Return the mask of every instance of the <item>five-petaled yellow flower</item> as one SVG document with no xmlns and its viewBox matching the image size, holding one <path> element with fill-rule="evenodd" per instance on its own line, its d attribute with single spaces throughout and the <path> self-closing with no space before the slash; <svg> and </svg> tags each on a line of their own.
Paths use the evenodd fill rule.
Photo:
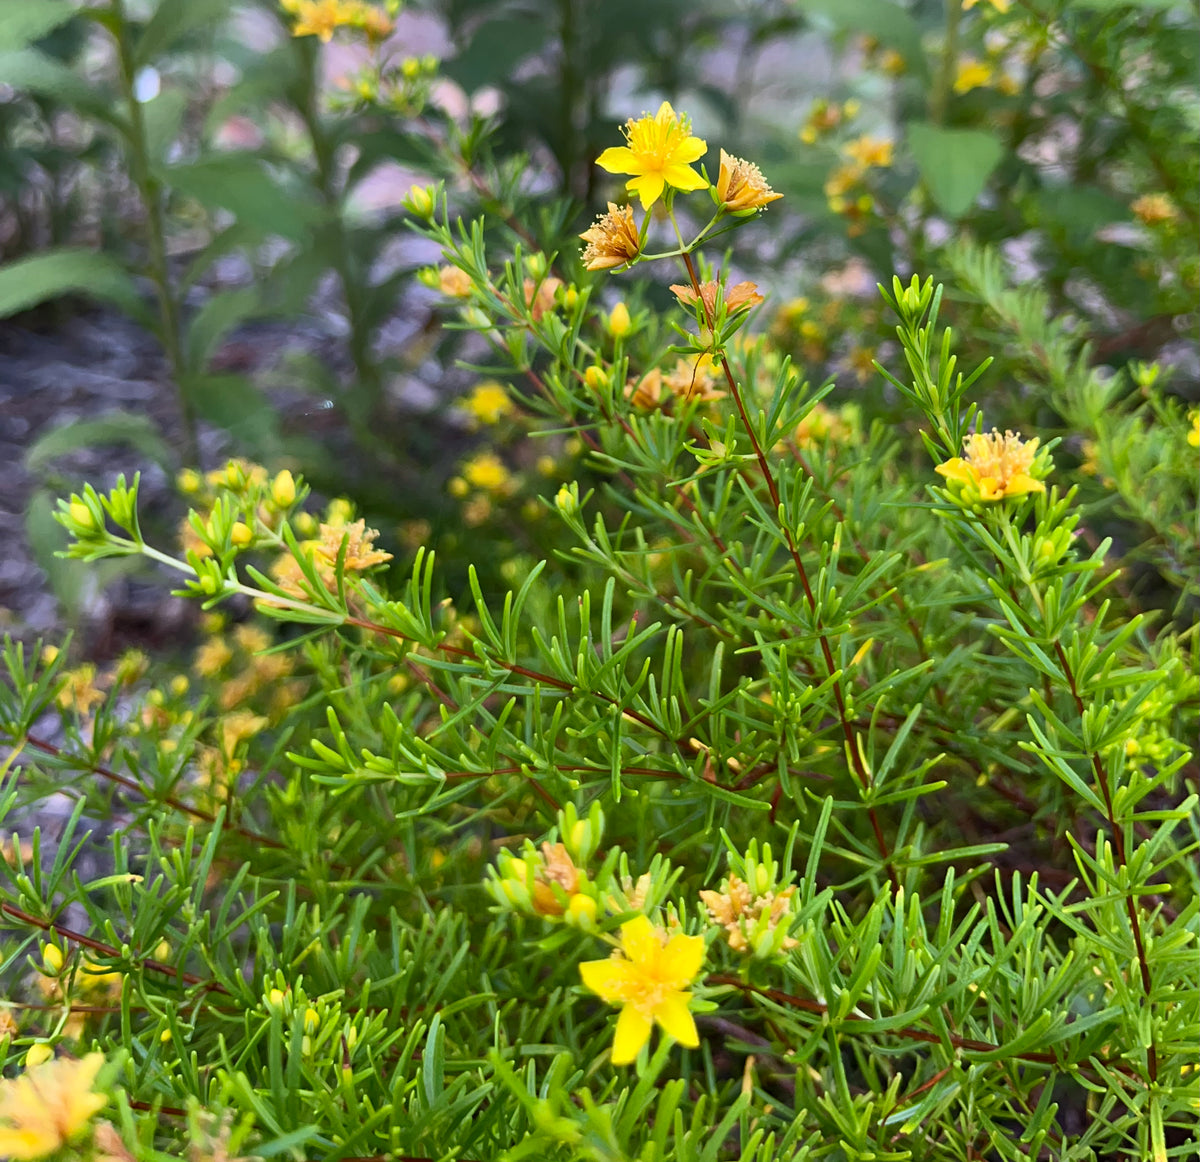
<svg viewBox="0 0 1200 1162">
<path fill-rule="evenodd" d="M 584 986 L 610 1004 L 623 1006 L 617 1022 L 611 1060 L 616 1066 L 633 1062 L 648 1040 L 655 1023 L 682 1045 L 693 1048 L 700 1043 L 689 1005 L 691 994 L 688 987 L 699 972 L 705 955 L 703 937 L 669 933 L 654 926 L 646 916 L 638 916 L 621 927 L 621 950 L 608 959 L 580 963 L 580 972 Z"/>
<path fill-rule="evenodd" d="M 659 199 L 667 186 L 684 191 L 693 191 L 706 188 L 709 183 L 690 166 L 707 152 L 707 142 L 691 135 L 689 118 L 678 116 L 668 101 L 664 101 L 656 114 L 628 121 L 624 129 L 627 145 L 607 148 L 597 159 L 597 165 L 611 173 L 634 175 L 625 188 L 638 195 L 643 209 L 647 209 Z"/>
<path fill-rule="evenodd" d="M 990 434 L 975 433 L 964 436 L 964 456 L 954 458 L 935 467 L 936 471 L 981 501 L 993 501 L 1034 492 L 1045 492 L 1044 484 L 1030 474 L 1040 440 L 1022 441 L 1018 433 L 1007 431 L 1002 435 L 994 428 Z"/>
<path fill-rule="evenodd" d="M 106 1103 L 106 1096 L 92 1092 L 96 1076 L 104 1062 L 103 1054 L 93 1052 L 81 1060 L 59 1059 L 28 1068 L 21 1076 L 0 1081 L 0 1157 L 23 1160 L 44 1158 L 70 1143 Z"/>
</svg>

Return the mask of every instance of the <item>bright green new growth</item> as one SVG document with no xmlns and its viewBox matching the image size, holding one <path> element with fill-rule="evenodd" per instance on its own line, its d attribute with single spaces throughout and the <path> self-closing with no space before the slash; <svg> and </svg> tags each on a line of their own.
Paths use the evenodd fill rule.
<svg viewBox="0 0 1200 1162">
<path fill-rule="evenodd" d="M 601 486 L 549 485 L 547 501 L 575 542 L 567 560 L 528 563 L 520 588 L 496 598 L 473 577 L 471 620 L 446 609 L 431 551 L 418 550 L 398 592 L 352 568 L 346 536 L 327 574 L 291 528 L 304 494 L 264 525 L 265 484 L 224 492 L 191 526 L 208 550 L 182 560 L 146 543 L 136 523 L 136 484 L 60 502 L 74 556 L 144 555 L 185 575 L 182 591 L 211 605 L 236 598 L 304 632 L 288 644 L 315 676 L 315 694 L 257 740 L 246 770 L 201 801 L 195 777 L 206 708 L 140 717 L 114 693 L 89 717 L 66 712 L 59 742 L 41 723 L 63 682 L 60 660 L 41 667 L 10 646 L 0 723 L 13 748 L 3 810 L 13 812 L 74 772 L 75 809 L 48 862 L 39 847 L 0 866 L 10 980 L 53 932 L 75 972 L 82 958 L 123 974 L 121 990 L 73 1031 L 59 1008 L 6 1044 L 67 1037 L 121 1059 L 116 1122 L 130 1149 L 148 1159 L 187 1132 L 179 1110 L 227 1111 L 246 1152 L 303 1157 L 682 1159 L 1169 1157 L 1195 1121 L 1196 798 L 1183 781 L 1196 693 L 1195 641 L 1132 611 L 1103 543 L 1091 546 L 1065 470 L 1043 466 L 1045 492 L 968 505 L 932 469 L 962 451 L 982 379 L 957 372 L 951 331 L 938 329 L 941 289 L 915 279 L 887 292 L 908 370 L 886 376 L 921 416 L 929 460 L 911 457 L 884 425 L 816 450 L 796 437 L 822 397 L 761 342 L 690 337 L 725 352 L 744 409 L 698 401 L 645 411 L 622 395 L 630 355 L 586 295 L 536 319 L 523 286 L 549 269 L 516 253 L 494 277 L 480 229 L 455 231 L 439 214 L 426 227 L 473 283 L 467 311 L 529 390 L 519 402 L 585 439 Z M 602 938 L 637 913 L 708 941 L 692 1002 L 700 1048 L 655 1039 L 632 1069 L 611 1068 L 612 1010 L 580 988 L 579 963 L 607 955 Z M 1007 864 L 1004 828 L 1045 852 L 1047 874 Z M 83 840 L 83 816 L 112 821 L 111 850 Z M 273 580 L 265 556 L 299 562 L 292 581 Z M 1072 870 L 1051 849 L 1069 843 Z"/>
</svg>

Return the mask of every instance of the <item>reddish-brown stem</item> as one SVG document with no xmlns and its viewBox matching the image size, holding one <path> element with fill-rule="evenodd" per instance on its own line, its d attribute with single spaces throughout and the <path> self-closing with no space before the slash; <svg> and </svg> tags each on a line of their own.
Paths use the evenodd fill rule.
<svg viewBox="0 0 1200 1162">
<path fill-rule="evenodd" d="M 828 637 L 820 618 L 814 593 L 791 531 L 780 517 L 781 499 L 774 475 L 747 412 L 742 395 L 726 355 L 722 350 L 719 357 L 722 369 L 744 429 L 749 439 L 762 476 L 771 498 L 773 508 L 785 545 L 797 572 L 814 624 L 822 655 L 829 675 L 833 675 L 837 669 Z M 839 718 L 851 767 L 863 791 L 871 790 L 872 780 L 864 765 L 850 720 L 840 679 L 832 685 Z M 891 854 L 884 836 L 878 815 L 873 806 L 868 806 L 867 810 L 877 846 L 893 887 L 899 887 L 899 878 L 891 862 Z M 682 255 L 695 293 L 710 330 L 714 329 L 714 320 L 703 295 L 691 255 L 685 251 Z"/>
<path fill-rule="evenodd" d="M 199 821 L 212 824 L 216 822 L 217 815 L 189 805 L 174 796 L 160 795 L 127 776 L 73 754 L 69 754 L 59 747 L 34 736 L 26 734 L 23 741 L 29 747 L 55 758 L 68 760 L 73 764 L 121 787 L 152 803 L 159 802 Z M 246 839 L 265 847 L 282 850 L 285 844 L 227 821 L 226 828 Z"/>
<path fill-rule="evenodd" d="M 25 926 L 56 934 L 61 939 L 115 960 L 123 959 L 119 949 L 66 927 L 55 921 L 37 917 L 6 902 L 0 901 L 0 913 L 8 916 Z M 204 979 L 153 959 L 143 959 L 137 962 L 141 967 L 176 979 L 185 984 L 199 987 L 206 991 L 228 995 L 228 990 L 217 982 Z"/>
</svg>

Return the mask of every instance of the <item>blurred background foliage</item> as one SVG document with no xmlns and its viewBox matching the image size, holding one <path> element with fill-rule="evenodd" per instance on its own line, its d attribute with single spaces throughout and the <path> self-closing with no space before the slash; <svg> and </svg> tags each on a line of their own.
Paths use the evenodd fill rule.
<svg viewBox="0 0 1200 1162">
<path fill-rule="evenodd" d="M 446 181 L 454 211 L 550 252 L 567 284 L 585 285 L 576 235 L 621 185 L 591 163 L 618 123 L 665 98 L 692 112 L 697 133 L 758 159 L 784 200 L 731 256 L 735 269 L 774 293 L 772 315 L 756 323 L 817 382 L 831 375 L 855 392 L 863 416 L 916 430 L 872 369 L 892 348 L 873 287 L 896 271 L 951 276 L 967 361 L 992 354 L 987 422 L 1035 425 L 1087 469 L 1105 529 L 1130 551 L 1152 541 L 1164 516 L 1139 500 L 1154 457 L 1134 436 L 1161 409 L 1200 398 L 1195 319 L 1198 274 L 1197 44 L 1193 6 L 1082 0 L 699 2 L 672 0 L 447 0 L 378 11 L 389 28 L 338 27 L 329 38 L 294 34 L 296 13 L 269 0 L 0 0 L 0 246 L 0 313 L 16 327 L 53 328 L 72 313 L 119 309 L 154 336 L 162 356 L 147 375 L 174 397 L 175 420 L 112 407 L 47 428 L 29 450 L 33 549 L 73 620 L 87 591 L 52 561 L 59 542 L 44 519 L 51 494 L 79 484 L 70 456 L 78 447 L 118 443 L 164 473 L 214 467 L 232 453 L 300 470 L 323 495 L 352 494 L 391 544 L 436 539 L 450 577 L 465 581 L 460 518 L 496 541 L 495 563 L 528 537 L 532 498 L 576 445 L 551 439 L 530 453 L 520 412 L 480 416 L 468 401 L 489 372 L 465 332 L 441 325 L 447 296 L 427 268 L 438 256 L 404 229 L 402 200 L 412 182 Z M 999 246 L 1005 262 L 989 292 L 1037 281 L 1047 314 L 1068 332 L 1073 359 L 1120 383 L 1090 412 L 1051 370 L 998 340 L 996 304 L 960 274 L 962 242 Z M 1147 554 L 1138 581 L 1152 605 L 1176 609 L 1184 563 Z M 631 301 L 666 302 L 667 290 L 635 272 Z M 150 519 L 177 519 L 164 489 Z M 1107 427 L 1128 415 L 1119 440 Z M 1132 360 L 1156 370 L 1126 373 Z"/>
</svg>

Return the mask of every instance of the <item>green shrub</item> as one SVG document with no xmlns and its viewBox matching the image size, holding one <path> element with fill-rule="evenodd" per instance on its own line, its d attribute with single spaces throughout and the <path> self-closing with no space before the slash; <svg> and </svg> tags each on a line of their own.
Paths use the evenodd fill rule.
<svg viewBox="0 0 1200 1162">
<path fill-rule="evenodd" d="M 42 1094 L 75 1096 L 68 1125 L 94 1157 L 266 1157 L 451 1159 L 1172 1158 L 1192 1150 L 1197 1090 L 1195 699 L 1197 638 L 1128 591 L 1123 556 L 1093 534 L 1104 513 L 1058 440 L 987 432 L 978 403 L 991 373 L 960 370 L 940 288 L 914 277 L 883 292 L 902 355 L 858 396 L 810 386 L 770 340 L 743 329 L 759 292 L 702 251 L 707 242 L 754 220 L 773 195 L 757 169 L 728 156 L 704 179 L 690 125 L 664 104 L 600 162 L 634 181 L 640 209 L 613 207 L 588 232 L 584 266 L 673 265 L 674 303 L 645 283 L 617 302 L 568 255 L 553 258 L 451 218 L 442 189 L 410 195 L 418 227 L 442 247 L 455 322 L 491 347 L 478 373 L 511 383 L 511 430 L 583 443 L 586 465 L 561 461 L 541 506 L 558 531 L 506 550 L 507 593 L 471 573 L 464 594 L 448 587 L 425 543 L 395 561 L 345 502 L 314 513 L 303 478 L 241 463 L 186 482 L 194 499 L 184 554 L 147 543 L 138 526 L 136 485 L 75 493 L 58 506 L 75 558 L 142 557 L 173 573 L 185 594 L 237 623 L 212 623 L 194 687 L 179 673 L 149 688 L 137 658 L 108 675 L 9 646 L 0 725 L 11 746 L 2 808 L 18 821 L 57 790 L 74 800 L 66 822 L 14 838 L 0 873 L 11 1028 L 2 1043 Z M 1194 425 L 1141 368 L 1096 463 L 1097 475 L 1153 470 L 1155 552 L 1185 560 Z M 1046 370 L 1064 396 L 1103 410 L 1106 389 L 1036 295 L 1009 291 L 993 253 L 962 249 L 1001 344 Z M 461 473 L 468 505 L 509 471 L 500 459 Z M 94 1057 L 112 1129 L 93 1119 Z M 1181 599 L 1195 602 L 1196 573 L 1179 570 Z"/>
</svg>

